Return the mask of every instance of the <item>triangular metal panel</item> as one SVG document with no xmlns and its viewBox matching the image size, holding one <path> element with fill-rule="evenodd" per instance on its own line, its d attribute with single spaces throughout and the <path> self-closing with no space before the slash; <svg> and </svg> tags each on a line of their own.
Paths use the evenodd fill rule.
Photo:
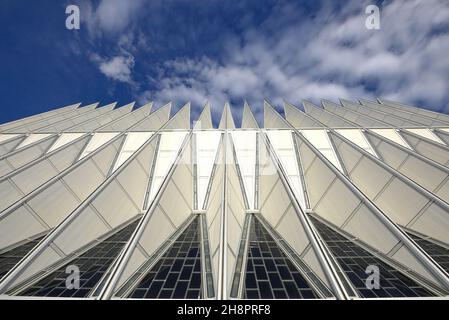
<svg viewBox="0 0 449 320">
<path fill-rule="evenodd" d="M 153 104 L 154 103 L 149 103 L 135 110 L 130 113 L 123 116 L 95 130 L 97 131 L 124 131 L 136 124 L 150 114 Z"/>
<path fill-rule="evenodd" d="M 165 124 L 166 124 L 169 119 L 170 112 L 172 104 L 168 103 L 154 111 L 143 120 L 140 121 L 128 129 L 128 131 L 155 131 L 161 128 Z"/>
<path fill-rule="evenodd" d="M 264 102 L 264 128 L 268 129 L 273 128 L 289 128 L 290 126 L 282 116 L 275 110 L 273 106 L 271 106 L 269 102 L 265 101 Z"/>
<path fill-rule="evenodd" d="M 321 123 L 325 126 L 330 127 L 340 127 L 344 128 L 349 127 L 354 127 L 357 126 L 346 117 L 342 115 L 333 113 L 327 107 L 326 109 L 326 104 L 331 102 L 326 101 L 322 101 L 322 105 L 324 106 L 324 109 L 306 101 L 303 103 L 305 112 L 306 114 L 315 119 Z"/>
<path fill-rule="evenodd" d="M 112 173 L 115 171 L 128 159 L 152 136 L 153 132 L 131 132 L 126 135 L 126 139 L 121 147 L 120 152 L 115 162 L 111 172 Z"/>
<path fill-rule="evenodd" d="M 431 129 L 427 128 L 412 128 L 408 129 L 403 129 L 409 132 L 413 133 L 420 136 L 425 139 L 427 139 L 432 141 L 446 146 L 446 145 Z"/>
<path fill-rule="evenodd" d="M 28 132 L 59 132 L 81 123 L 82 123 L 102 114 L 109 112 L 111 112 L 116 103 L 114 103 L 97 109 L 98 104 L 94 104 L 74 111 L 74 114 L 63 114 L 60 116 L 52 118 L 42 123 L 34 124 L 26 127 Z"/>
<path fill-rule="evenodd" d="M 165 130 L 180 129 L 190 129 L 190 113 L 191 103 L 189 102 L 183 106 L 167 123 L 164 127 L 163 129 Z"/>
<path fill-rule="evenodd" d="M 312 117 L 311 117 L 288 102 L 284 102 L 284 113 L 287 120 L 290 123 L 296 128 L 324 127 L 322 123 Z M 304 106 L 305 105 L 310 103 L 306 101 L 303 101 Z"/>
<path fill-rule="evenodd" d="M 211 113 L 211 107 L 209 102 L 207 102 L 204 107 L 198 119 L 194 124 L 193 130 L 197 130 L 208 129 L 213 129 Z"/>
<path fill-rule="evenodd" d="M 10 140 L 19 136 L 21 135 L 19 134 L 0 134 L 0 144 L 2 144 L 8 141 L 9 140 Z"/>
<path fill-rule="evenodd" d="M 0 132 L 16 127 L 25 125 L 45 119 L 54 116 L 54 115 L 66 113 L 73 110 L 77 109 L 81 104 L 82 103 L 76 103 L 78 104 L 68 105 L 70 106 L 63 107 L 45 112 L 20 119 L 8 122 L 0 125 Z"/>
<path fill-rule="evenodd" d="M 24 134 L 18 134 L 18 136 L 14 138 L 7 141 L 2 141 L 4 142 L 0 143 L 0 156 L 1 156 L 5 155 L 13 150 L 25 139 L 26 139 L 26 135 Z"/>
<path fill-rule="evenodd" d="M 381 111 L 366 107 L 348 100 L 340 99 L 340 101 L 343 107 L 352 110 L 379 121 L 384 122 L 388 124 L 396 127 L 419 126 L 416 122 L 409 120 L 403 119 L 399 117 L 389 114 L 385 113 Z"/>
<path fill-rule="evenodd" d="M 87 156 L 94 151 L 110 141 L 114 138 L 120 134 L 117 132 L 106 132 L 102 133 L 98 132 L 93 134 L 88 144 L 81 154 L 79 158 L 80 160 Z"/>
<path fill-rule="evenodd" d="M 259 126 L 256 119 L 255 118 L 247 101 L 245 101 L 243 111 L 241 128 L 246 129 L 257 129 L 260 127 Z"/>
<path fill-rule="evenodd" d="M 56 141 L 51 147 L 52 148 L 48 149 L 47 153 L 53 152 L 53 151 L 62 147 L 68 144 L 84 135 L 84 133 L 62 133 Z"/>
<path fill-rule="evenodd" d="M 376 110 L 380 110 L 383 112 L 397 116 L 401 118 L 409 120 L 425 126 L 443 126 L 448 124 L 443 121 L 439 121 L 435 119 L 427 117 L 428 116 L 414 114 L 406 111 L 387 106 L 386 105 L 371 101 L 362 99 L 358 101 L 363 105 Z"/>
<path fill-rule="evenodd" d="M 73 117 L 77 115 L 89 112 L 95 109 L 98 104 L 93 104 L 80 108 L 72 109 L 65 112 L 56 113 L 48 117 L 44 117 L 35 121 L 28 122 L 24 124 L 18 123 L 12 126 L 5 130 L 5 132 L 19 132 L 21 133 L 32 132 L 41 127 L 49 124 L 58 122 L 68 118 Z"/>
<path fill-rule="evenodd" d="M 38 142 L 51 136 L 53 134 L 31 134 L 15 148 L 17 149 L 16 150 Z"/>
<path fill-rule="evenodd" d="M 339 170 L 343 173 L 343 168 L 340 162 L 333 145 L 331 140 L 330 140 L 328 135 L 328 131 L 324 129 L 312 129 L 308 130 L 301 130 L 302 135 L 318 150 Z"/>
<path fill-rule="evenodd" d="M 447 122 L 445 123 L 449 124 L 449 115 L 433 111 L 428 108 L 424 107 L 425 108 L 419 108 L 401 103 L 396 102 L 389 100 L 381 98 L 376 99 L 382 104 L 411 113 L 421 115 L 442 121 Z"/>
<path fill-rule="evenodd" d="M 364 135 L 361 129 L 336 129 L 335 131 L 339 134 L 350 140 L 358 146 L 371 154 L 376 157 L 378 157 L 375 150 L 373 148 L 370 143 Z"/>
<path fill-rule="evenodd" d="M 348 120 L 357 125 L 363 127 L 391 127 L 392 125 L 388 123 L 375 118 L 370 117 L 351 108 L 347 108 L 342 104 L 338 104 L 327 100 L 323 100 L 322 103 L 324 109 L 331 113 L 341 117 Z"/>
<path fill-rule="evenodd" d="M 130 104 L 113 110 L 104 114 L 100 117 L 93 118 L 89 120 L 76 125 L 66 129 L 63 131 L 70 132 L 87 132 L 92 131 L 98 128 L 100 128 L 124 116 L 125 115 L 130 113 L 135 103 L 130 103 Z"/>
<path fill-rule="evenodd" d="M 224 106 L 223 112 L 221 118 L 218 129 L 235 129 L 235 125 L 232 114 L 230 106 L 228 102 L 226 102 Z"/>
<path fill-rule="evenodd" d="M 369 130 L 395 143 L 407 148 L 411 150 L 413 150 L 410 145 L 406 142 L 398 132 L 396 129 L 390 128 L 384 128 L 374 129 L 374 128 Z"/>
</svg>

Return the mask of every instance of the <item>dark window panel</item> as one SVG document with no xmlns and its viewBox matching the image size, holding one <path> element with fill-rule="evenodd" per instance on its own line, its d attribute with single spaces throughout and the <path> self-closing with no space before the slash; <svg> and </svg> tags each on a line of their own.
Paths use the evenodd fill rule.
<svg viewBox="0 0 449 320">
<path fill-rule="evenodd" d="M 198 299 L 201 294 L 201 271 L 200 232 L 199 217 L 195 217 L 188 227 L 179 236 L 156 264 L 151 269 L 131 292 L 128 296 L 131 298 L 152 298 L 167 299 L 171 298 L 180 299 Z"/>
<path fill-rule="evenodd" d="M 384 298 L 393 297 L 411 297 L 434 296 L 436 295 L 415 281 L 375 256 L 355 243 L 334 230 L 317 219 L 311 216 L 310 217 L 321 237 L 324 241 L 352 284 L 360 295 L 365 298 L 375 298 L 380 297 Z M 380 275 L 380 289 L 366 289 L 365 281 L 368 276 L 365 271 L 369 265 L 374 265 L 379 267 Z"/>
<path fill-rule="evenodd" d="M 138 220 L 131 223 L 117 232 L 96 245 L 84 253 L 59 268 L 21 292 L 19 295 L 24 296 L 68 297 L 86 297 L 98 283 L 125 245 L 128 240 L 137 226 Z M 68 265 L 74 265 L 78 267 L 80 271 L 80 289 L 67 289 L 65 282 L 68 276 L 65 271 Z"/>
<path fill-rule="evenodd" d="M 251 222 L 249 240 L 249 246 L 246 269 L 244 294 L 246 299 L 288 299 L 318 298 L 318 295 L 312 290 L 307 282 L 294 265 L 282 251 L 274 240 L 257 218 L 253 216 Z"/>
<path fill-rule="evenodd" d="M 0 255 L 0 280 L 5 275 L 29 252 L 42 240 L 44 236 L 34 239 L 19 246 L 1 254 Z"/>
<path fill-rule="evenodd" d="M 410 233 L 407 234 L 428 254 L 447 272 L 449 272 L 449 249 L 441 246 L 431 241 Z"/>
</svg>

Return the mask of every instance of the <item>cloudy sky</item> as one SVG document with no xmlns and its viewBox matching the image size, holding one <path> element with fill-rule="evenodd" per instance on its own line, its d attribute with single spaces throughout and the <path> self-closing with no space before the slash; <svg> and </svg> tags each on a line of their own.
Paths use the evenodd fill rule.
<svg viewBox="0 0 449 320">
<path fill-rule="evenodd" d="M 248 101 L 260 122 L 262 118 L 262 106 L 264 97 L 281 110 L 283 99 L 298 106 L 303 98 L 318 103 L 321 98 L 333 100 L 383 97 L 449 113 L 449 2 L 445 0 L 398 0 L 390 1 L 334 0 L 286 1 L 264 0 L 102 0 L 98 1 L 2 0 L 0 4 L 0 123 L 75 102 L 91 103 L 99 101 L 103 104 L 115 101 L 122 105 L 135 100 L 139 106 L 154 99 L 157 106 L 172 100 L 176 109 L 191 100 L 195 119 L 208 99 L 212 103 L 214 122 L 218 120 L 224 101 L 230 101 L 238 124 L 244 99 Z M 365 7 L 376 3 L 380 8 L 381 30 L 368 30 L 365 26 Z M 65 9 L 68 4 L 78 4 L 81 14 L 81 30 L 67 30 Z"/>
</svg>

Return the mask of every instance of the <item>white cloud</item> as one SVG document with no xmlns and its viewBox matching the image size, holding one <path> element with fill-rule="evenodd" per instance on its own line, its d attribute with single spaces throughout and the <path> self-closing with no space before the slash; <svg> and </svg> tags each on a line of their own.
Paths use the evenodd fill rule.
<svg viewBox="0 0 449 320">
<path fill-rule="evenodd" d="M 130 55 L 124 56 L 117 56 L 110 59 L 104 59 L 95 54 L 91 56 L 91 60 L 98 64 L 99 70 L 107 77 L 114 80 L 134 85 L 134 83 L 131 77 L 131 72 L 135 62 L 134 57 Z"/>
<path fill-rule="evenodd" d="M 297 19 L 295 23 L 268 37 L 263 32 L 250 30 L 245 34 L 243 44 L 233 43 L 228 46 L 229 51 L 222 63 L 205 58 L 173 60 L 165 63 L 161 74 L 152 83 L 158 88 L 153 92 L 142 92 L 140 99 L 172 100 L 179 105 L 189 100 L 198 105 L 202 105 L 206 99 L 211 100 L 216 116 L 220 113 L 225 100 L 239 100 L 246 99 L 260 103 L 254 108 L 260 121 L 262 114 L 261 103 L 264 96 L 279 106 L 284 99 L 298 105 L 302 98 L 317 101 L 321 98 L 336 100 L 340 97 L 350 99 L 384 97 L 406 102 L 425 101 L 436 109 L 442 109 L 449 100 L 449 35 L 445 32 L 435 32 L 439 29 L 449 28 L 449 7 L 444 0 L 407 0 L 388 2 L 381 8 L 381 31 L 366 30 L 364 9 L 369 2 L 353 0 L 338 16 L 326 5 L 316 19 Z M 274 12 L 273 18 L 264 24 L 276 26 L 279 15 Z"/>
<path fill-rule="evenodd" d="M 135 63 L 134 55 L 137 50 L 136 43 L 137 37 L 137 44 L 147 50 L 150 49 L 141 34 L 134 35 L 133 21 L 138 21 L 139 14 L 145 2 L 144 0 L 134 0 L 130 1 L 118 0 L 101 0 L 95 8 L 91 1 L 82 0 L 81 5 L 82 18 L 87 26 L 90 41 L 93 47 L 96 52 L 90 54 L 90 58 L 96 65 L 101 73 L 111 80 L 129 84 L 134 92 L 139 86 L 133 79 L 132 73 Z M 100 55 L 98 52 L 104 51 L 104 47 L 98 45 L 104 38 L 108 38 L 113 41 L 115 46 L 109 50 L 109 54 L 105 53 Z"/>
<path fill-rule="evenodd" d="M 140 10 L 144 4 L 144 0 L 134 0 L 130 1 L 120 0 L 101 0 L 96 8 L 93 7 L 90 1 L 86 1 L 82 2 L 82 9 L 81 7 L 82 16 L 87 24 L 89 32 L 92 37 L 95 37 L 108 34 L 113 35 L 117 34 L 123 31 L 135 20 Z"/>
</svg>

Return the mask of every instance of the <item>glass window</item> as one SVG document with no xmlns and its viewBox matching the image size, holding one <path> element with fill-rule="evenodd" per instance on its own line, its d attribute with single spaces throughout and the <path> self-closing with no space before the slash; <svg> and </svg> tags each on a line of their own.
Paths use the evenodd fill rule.
<svg viewBox="0 0 449 320">
<path fill-rule="evenodd" d="M 318 298 L 318 296 L 310 286 L 294 265 L 280 249 L 275 241 L 255 216 L 251 221 L 248 257 L 246 268 L 245 283 L 245 298 L 250 299 L 280 299 L 284 298 L 297 299 L 309 299 Z"/>
<path fill-rule="evenodd" d="M 132 291 L 129 295 L 130 298 L 160 298 L 167 299 L 171 298 L 178 299 L 196 299 L 200 297 L 201 290 L 201 265 L 200 242 L 200 224 L 199 217 L 196 217 L 186 229 L 181 234 L 167 251 L 163 255 L 161 259 L 157 262 Z"/>
<path fill-rule="evenodd" d="M 350 281 L 360 295 L 365 298 L 390 297 L 411 297 L 434 296 L 434 294 L 424 287 L 395 268 L 389 265 L 369 252 L 345 237 L 314 217 L 310 217 L 319 233 L 324 241 Z M 380 289 L 368 289 L 365 283 L 368 276 L 365 271 L 370 264 L 379 267 L 380 275 Z"/>
<path fill-rule="evenodd" d="M 34 239 L 12 249 L 0 254 L 0 279 L 14 267 L 25 255 L 29 252 L 42 240 L 44 236 L 41 236 L 35 239 Z"/>
<path fill-rule="evenodd" d="M 103 276 L 125 245 L 134 230 L 137 226 L 138 220 L 133 222 L 103 241 L 99 243 L 84 253 L 67 263 L 63 266 L 52 272 L 47 276 L 32 285 L 20 293 L 21 296 L 35 296 L 58 297 L 87 297 Z M 66 269 L 70 264 L 78 267 L 80 271 L 80 289 L 68 289 L 66 286 L 66 280 L 68 276 Z"/>
</svg>

